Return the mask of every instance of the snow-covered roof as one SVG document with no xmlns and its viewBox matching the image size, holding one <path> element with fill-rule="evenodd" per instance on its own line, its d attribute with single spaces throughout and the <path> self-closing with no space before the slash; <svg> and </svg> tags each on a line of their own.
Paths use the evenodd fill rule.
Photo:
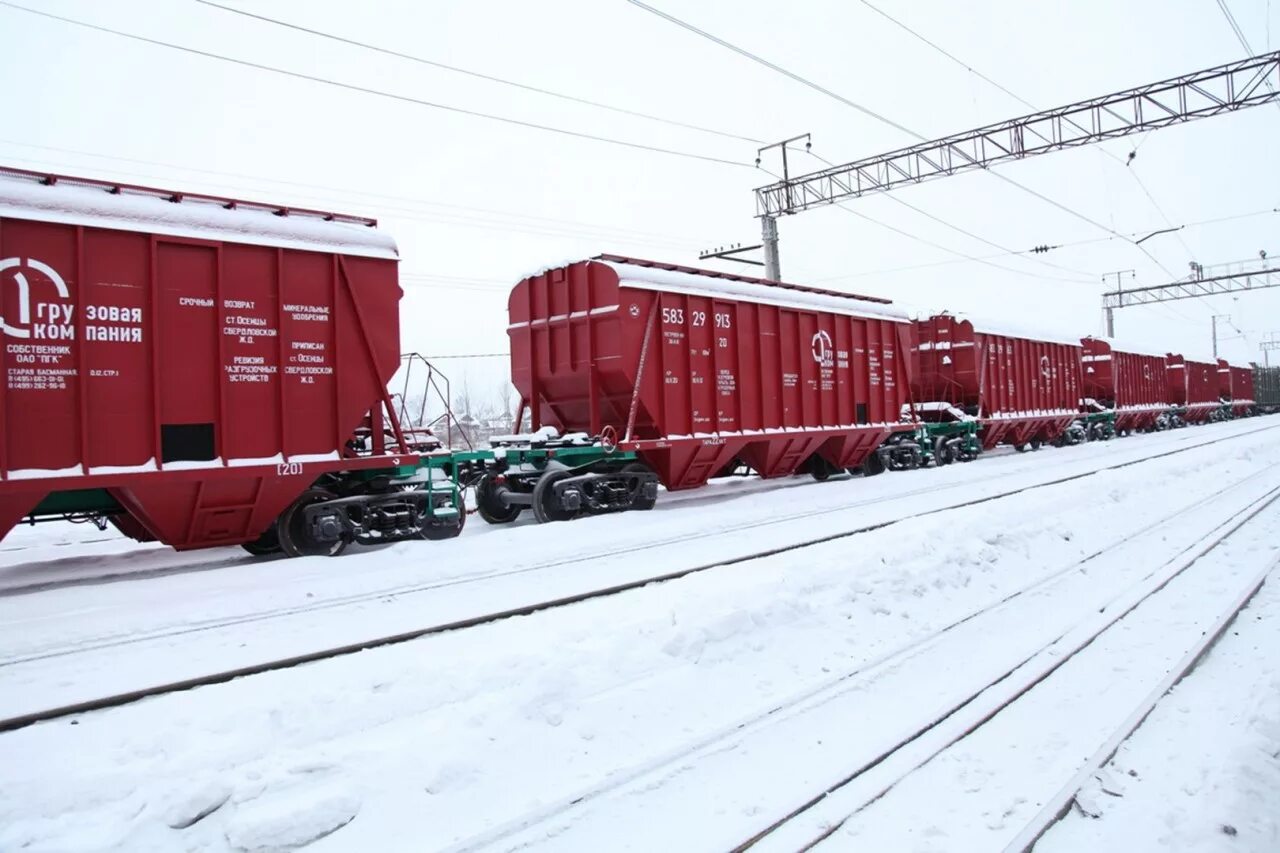
<svg viewBox="0 0 1280 853">
<path fill-rule="evenodd" d="M 66 177 L 56 178 L 0 167 L 0 216 L 145 233 L 392 259 L 399 257 L 392 237 L 374 227 L 372 220 L 251 203 Z"/>
<path fill-rule="evenodd" d="M 1094 335 L 1090 337 L 1108 344 L 1113 351 L 1143 355 L 1154 356 L 1164 358 L 1169 352 L 1167 348 L 1163 348 L 1125 336 L 1121 337 L 1110 337 Z"/>
<path fill-rule="evenodd" d="M 951 314 L 959 321 L 965 320 L 971 323 L 976 332 L 1001 335 L 1006 337 L 1053 342 L 1075 346 L 1080 346 L 1080 336 L 1064 333 L 1059 330 L 1041 328 L 1013 322 L 1004 319 L 996 320 L 986 317 L 980 317 L 965 313 Z"/>
<path fill-rule="evenodd" d="M 621 286 L 675 292 L 712 298 L 741 300 L 784 307 L 890 320 L 897 322 L 908 322 L 909 318 L 905 311 L 884 300 L 796 285 L 790 285 L 724 274 L 630 263 L 610 256 L 603 256 L 592 261 L 609 267 L 617 273 Z"/>
</svg>

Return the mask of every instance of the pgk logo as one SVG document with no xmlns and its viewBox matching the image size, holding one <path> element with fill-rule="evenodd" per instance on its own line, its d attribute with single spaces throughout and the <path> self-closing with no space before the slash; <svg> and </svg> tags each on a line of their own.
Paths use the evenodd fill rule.
<svg viewBox="0 0 1280 853">
<path fill-rule="evenodd" d="M 74 335 L 74 327 L 70 324 L 73 306 L 68 303 L 70 296 L 68 287 L 58 272 L 48 265 L 36 259 L 11 257 L 0 260 L 0 288 L 7 289 L 9 281 L 16 283 L 18 298 L 17 317 L 3 315 L 3 302 L 0 300 L 0 327 L 7 336 L 24 339 L 43 339 L 54 340 L 71 339 Z M 55 292 L 58 298 L 56 302 L 48 300 Z M 33 322 L 33 303 L 35 318 Z"/>
<path fill-rule="evenodd" d="M 814 334 L 811 340 L 811 349 L 814 360 L 822 367 L 834 367 L 834 351 L 831 336 L 825 331 L 820 330 Z"/>
</svg>

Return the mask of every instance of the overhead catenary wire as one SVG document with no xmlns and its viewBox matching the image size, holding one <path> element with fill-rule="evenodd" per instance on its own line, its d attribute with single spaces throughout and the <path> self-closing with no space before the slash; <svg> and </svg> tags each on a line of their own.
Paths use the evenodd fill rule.
<svg viewBox="0 0 1280 853">
<path fill-rule="evenodd" d="M 194 0 L 198 3 L 224 11 L 325 39 L 478 79 L 612 112 L 758 145 L 765 144 L 760 139 L 613 105 L 469 69 L 459 67 L 330 32 L 317 29 L 211 0 Z"/>
<path fill-rule="evenodd" d="M 809 279 L 814 283 L 881 275 L 886 275 L 934 267 L 946 266 L 966 263 L 969 259 L 955 258 L 918 264 L 852 273 L 848 273 Z M 1183 223 L 1179 228 L 1187 229 L 1277 213 L 1276 209 L 1269 208 L 1261 210 L 1193 222 Z M 1067 242 L 1059 245 L 1055 248 L 1069 248 L 1107 242 L 1119 239 L 1128 240 L 1150 232 L 1149 228 L 1136 231 L 1131 231 L 1119 236 L 1104 236 Z M 1014 255 L 1026 254 L 1031 250 L 1011 250 L 1002 253 L 978 257 L 973 260 L 996 260 Z"/>
<path fill-rule="evenodd" d="M 986 259 L 967 254 L 884 222 L 875 219 L 849 206 L 843 202 L 835 202 L 834 207 L 879 227 L 893 232 L 912 240 L 966 260 L 1020 275 L 1031 275 L 1024 271 L 1001 265 Z M 1092 279 L 1083 279 L 1077 278 L 1067 279 L 1053 276 L 1037 275 L 1038 278 L 1078 284 L 1093 284 Z M 779 180 L 778 175 L 766 169 L 761 170 Z"/>
<path fill-rule="evenodd" d="M 694 240 L 559 220 L 546 220 L 549 224 L 540 224 L 541 217 L 527 217 L 533 222 L 513 221 L 423 209 L 419 206 L 437 206 L 437 203 L 406 199 L 403 205 L 390 205 L 380 201 L 354 200 L 350 197 L 335 197 L 308 192 L 295 197 L 310 206 L 335 204 L 360 206 L 363 210 L 372 210 L 386 218 L 400 220 L 541 236 L 564 237 L 655 248 L 690 250 L 700 243 Z M 8 156 L 7 161 L 20 162 L 58 172 L 74 171 L 76 167 L 62 163 L 50 166 L 47 161 Z M 170 179 L 151 174 L 113 170 L 113 177 L 127 176 L 163 183 Z M 257 187 L 240 187 L 224 184 L 216 184 L 218 194 L 256 191 Z M 518 217 L 522 214 L 492 211 L 497 216 Z"/>
<path fill-rule="evenodd" d="M 141 35 L 32 8 L 5 0 L 0 0 L 1 6 L 87 29 L 134 41 L 291 78 L 320 84 L 348 91 L 543 132 L 631 149 L 736 167 L 752 168 L 752 163 L 632 141 L 575 130 L 433 101 L 250 60 Z"/>
<path fill-rule="evenodd" d="M 908 33 L 934 50 L 1024 106 L 1037 112 L 1041 108 L 979 71 L 957 56 L 898 19 L 880 9 L 868 0 L 860 0 L 862 4 Z M 1174 224 L 1134 169 L 1129 169 L 1128 173 L 1138 185 L 1142 192 L 1168 226 Z M 1101 155 L 1126 166 L 1130 165 L 1139 148 L 1152 136 L 1150 131 L 1133 149 L 1129 159 L 1122 159 L 1104 148 L 1095 148 Z M 1174 274 L 1148 250 L 1139 246 L 1139 250 L 1168 276 L 1174 278 Z M 1175 234 L 1176 238 L 1187 253 L 1188 258 L 1194 258 L 1194 253 L 1181 234 Z M 1095 222 L 1094 225 L 1115 233 L 1112 229 Z"/>
<path fill-rule="evenodd" d="M 1025 254 L 1021 252 L 1016 252 L 1001 244 L 983 237 L 937 216 L 892 194 L 887 194 L 887 198 L 892 202 L 909 209 L 947 228 L 1005 253 L 1005 256 L 1015 256 Z M 1027 258 L 1041 265 L 1085 277 L 1082 281 L 1092 281 L 1092 273 L 1066 267 L 1040 258 Z M 835 166 L 832 161 L 814 152 L 811 148 L 806 151 L 820 162 L 828 166 Z"/>
<path fill-rule="evenodd" d="M 777 64 L 639 0 L 627 0 L 632 4 L 712 42 L 835 100 L 920 141 L 928 141 L 925 136 L 870 109 Z M 1115 234 L 1109 227 L 1071 208 L 992 169 L 983 169 L 989 174 L 1005 183 L 1031 195 L 1052 206 L 1099 229 Z"/>
<path fill-rule="evenodd" d="M 0 138 L 0 144 L 51 152 L 159 168 L 251 181 L 255 184 L 269 183 L 309 190 L 306 197 L 321 198 L 314 191 L 345 197 L 342 203 L 349 199 L 356 204 L 373 206 L 367 199 L 383 200 L 417 206 L 489 216 L 504 217 L 570 227 L 578 231 L 584 230 L 616 233 L 648 238 L 684 245 L 699 242 L 682 236 L 604 225 L 554 217 L 548 217 L 520 212 L 448 203 L 400 195 L 381 193 L 370 190 L 328 186 L 311 181 L 291 181 L 277 177 L 216 170 L 201 166 L 193 166 L 170 162 L 112 155 L 77 149 L 39 144 L 10 139 Z M 237 192 L 259 192 L 260 187 L 238 187 L 224 184 L 223 186 Z M 149 180 L 167 180 L 161 176 L 122 172 L 120 173 Z"/>
<path fill-rule="evenodd" d="M 1216 0 L 1217 4 L 1239 42 L 1249 56 L 1253 56 L 1253 51 L 1244 33 L 1225 0 Z M 1274 93 L 1275 88 L 1268 77 L 1264 83 L 1270 91 Z M 1268 4 L 1268 42 L 1269 38 L 1269 2 Z M 1277 108 L 1280 108 L 1280 102 L 1277 102 Z"/>
</svg>

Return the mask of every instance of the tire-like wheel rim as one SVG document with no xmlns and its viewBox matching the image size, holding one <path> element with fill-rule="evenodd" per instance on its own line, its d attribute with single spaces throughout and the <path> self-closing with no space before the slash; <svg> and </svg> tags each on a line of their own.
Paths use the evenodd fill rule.
<svg viewBox="0 0 1280 853">
<path fill-rule="evenodd" d="M 656 504 L 656 497 L 652 499 L 648 499 L 641 497 L 637 497 L 630 508 L 640 510 L 651 510 Z M 622 473 L 639 473 L 648 474 L 652 473 L 648 467 L 638 462 L 632 462 L 623 467 Z"/>
<path fill-rule="evenodd" d="M 864 476 L 874 476 L 880 474 L 885 470 L 885 466 L 877 451 L 873 451 L 863 462 L 861 468 Z"/>
<path fill-rule="evenodd" d="M 565 470 L 551 471 L 540 478 L 533 492 L 533 507 L 536 518 L 541 523 L 570 520 L 576 513 L 564 509 L 560 504 L 553 487 L 556 482 L 572 476 L 572 472 Z"/>
<path fill-rule="evenodd" d="M 242 548 L 253 556 L 267 556 L 280 553 L 282 549 L 276 527 L 273 523 L 255 542 L 242 543 Z"/>
<path fill-rule="evenodd" d="M 475 496 L 477 511 L 484 520 L 491 524 L 501 524 L 513 522 L 520 514 L 524 507 L 519 506 L 505 506 L 492 494 L 493 478 L 492 474 L 486 474 L 475 484 Z"/>
<path fill-rule="evenodd" d="M 313 539 L 307 529 L 304 508 L 315 503 L 333 499 L 334 495 L 322 489 L 308 489 L 279 518 L 276 526 L 282 551 L 289 556 L 338 556 L 349 544 L 346 539 L 340 538 L 333 542 L 320 542 Z"/>
</svg>

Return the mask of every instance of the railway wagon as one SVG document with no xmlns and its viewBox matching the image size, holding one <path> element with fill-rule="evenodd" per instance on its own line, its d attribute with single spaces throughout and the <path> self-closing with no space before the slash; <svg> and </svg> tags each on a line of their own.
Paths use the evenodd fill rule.
<svg viewBox="0 0 1280 853">
<path fill-rule="evenodd" d="M 1152 430 L 1169 408 L 1169 386 L 1166 374 L 1166 359 L 1164 355 L 1119 348 L 1110 339 L 1087 337 L 1081 340 L 1081 358 L 1083 389 L 1082 407 L 1086 413 L 1101 412 L 1114 415 L 1113 429 L 1119 433 Z"/>
<path fill-rule="evenodd" d="M 1229 406 L 1230 415 L 1235 418 L 1246 417 L 1253 413 L 1255 408 L 1253 374 L 1251 368 L 1234 366 L 1224 359 L 1218 359 L 1219 395 L 1225 406 Z"/>
<path fill-rule="evenodd" d="M 1259 412 L 1270 414 L 1280 411 L 1280 367 L 1261 366 L 1254 366 L 1252 373 L 1252 378 L 1255 403 Z"/>
<path fill-rule="evenodd" d="M 1188 359 L 1181 355 L 1170 353 L 1166 359 L 1169 391 L 1177 418 L 1186 423 L 1198 424 L 1217 419 L 1221 408 L 1220 385 L 1217 363 Z"/>
<path fill-rule="evenodd" d="M 435 477 L 409 445 L 391 408 L 385 384 L 399 364 L 397 253 L 394 242 L 366 219 L 17 170 L 0 170 L 0 321 L 4 341 L 0 390 L 0 536 L 23 519 L 109 522 L 136 540 L 158 540 L 179 549 L 242 544 L 254 553 L 329 554 L 351 542 L 456 533 L 461 521 L 455 489 L 411 488 Z"/>
<path fill-rule="evenodd" d="M 880 446 L 911 437 L 912 424 L 900 419 L 909 394 L 908 363 L 910 325 L 905 315 L 886 300 L 609 255 L 540 271 L 515 285 L 509 301 L 512 378 L 534 430 L 546 427 L 598 436 L 637 456 L 669 490 L 694 488 L 739 461 L 764 477 L 780 477 L 807 470 L 819 477 L 860 466 L 875 454 L 870 470 L 880 470 Z"/>
<path fill-rule="evenodd" d="M 1019 332 L 1003 332 L 947 313 L 915 321 L 913 392 L 920 417 L 930 420 L 960 417 L 978 425 L 982 448 L 990 450 L 1003 442 L 1021 450 L 1062 439 L 1079 414 L 1081 395 L 1081 346 L 1079 340 L 1053 340 L 1027 336 Z"/>
</svg>

